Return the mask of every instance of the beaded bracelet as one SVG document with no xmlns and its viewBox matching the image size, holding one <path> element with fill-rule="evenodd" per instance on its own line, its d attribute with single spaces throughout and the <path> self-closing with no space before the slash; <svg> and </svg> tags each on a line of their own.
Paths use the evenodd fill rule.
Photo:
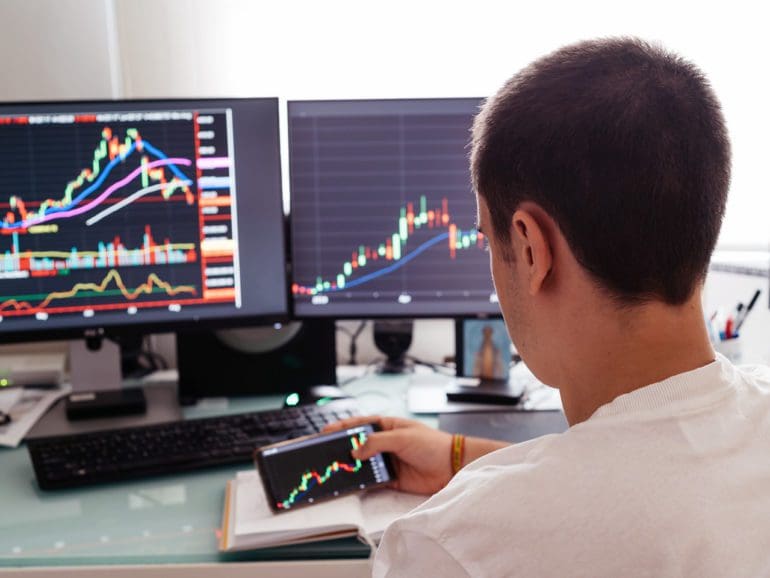
<svg viewBox="0 0 770 578">
<path fill-rule="evenodd" d="M 453 434 L 451 449 L 451 466 L 453 475 L 457 473 L 463 466 L 463 462 L 465 446 L 465 436 L 461 434 Z"/>
</svg>

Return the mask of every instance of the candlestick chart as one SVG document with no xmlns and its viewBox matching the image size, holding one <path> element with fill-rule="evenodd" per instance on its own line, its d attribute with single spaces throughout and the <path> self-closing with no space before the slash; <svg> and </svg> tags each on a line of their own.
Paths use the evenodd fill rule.
<svg viewBox="0 0 770 578">
<path fill-rule="evenodd" d="M 345 103 L 290 106 L 289 125 L 292 204 L 293 295 L 297 312 L 309 315 L 339 314 L 345 316 L 376 314 L 494 313 L 498 308 L 489 270 L 484 236 L 475 229 L 476 205 L 470 182 L 467 144 L 477 101 L 450 102 L 450 110 L 444 110 L 446 101 L 372 101 L 351 107 Z"/>
<path fill-rule="evenodd" d="M 355 474 L 359 472 L 363 466 L 363 462 L 359 460 L 348 459 L 342 462 L 336 459 L 328 464 L 320 473 L 314 469 L 307 469 L 299 478 L 299 483 L 293 488 L 289 492 L 285 499 L 277 503 L 278 509 L 287 509 L 291 508 L 293 504 L 306 498 L 316 486 L 325 486 L 334 476 L 346 473 L 351 474 Z M 361 432 L 358 436 L 350 438 L 351 450 L 356 449 L 365 443 L 366 436 Z M 327 490 L 330 488 L 323 488 Z"/>
<path fill-rule="evenodd" d="M 92 316 L 103 310 L 123 310 L 133 316 L 142 308 L 162 307 L 177 310 L 182 306 L 236 301 L 235 240 L 232 231 L 234 198 L 230 193 L 231 152 L 228 147 L 225 111 L 200 114 L 190 111 L 139 112 L 129 113 L 42 114 L 0 117 L 0 319 L 31 316 L 45 322 L 50 314 Z"/>
<path fill-rule="evenodd" d="M 261 457 L 262 469 L 270 488 L 270 492 L 277 510 L 287 510 L 300 505 L 313 503 L 319 500 L 382 484 L 391 479 L 383 457 L 379 454 L 367 460 L 359 460 L 352 457 L 351 452 L 365 443 L 372 426 L 364 425 L 350 430 L 304 440 L 271 450 L 266 450 Z"/>
</svg>

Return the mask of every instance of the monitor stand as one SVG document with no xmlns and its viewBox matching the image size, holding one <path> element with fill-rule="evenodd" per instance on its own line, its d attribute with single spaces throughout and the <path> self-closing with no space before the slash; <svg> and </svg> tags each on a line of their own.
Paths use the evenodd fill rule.
<svg viewBox="0 0 770 578">
<path fill-rule="evenodd" d="M 175 382 L 155 382 L 145 388 L 127 387 L 121 372 L 121 346 L 102 335 L 97 338 L 90 336 L 85 340 L 70 342 L 70 369 L 72 392 L 49 410 L 38 422 L 26 436 L 30 438 L 76 434 L 182 420 L 183 415 L 177 400 L 177 387 Z M 98 401 L 96 415 L 87 411 L 88 419 L 71 419 L 68 410 L 73 402 L 69 400 L 74 396 L 82 396 L 83 401 L 92 398 Z M 139 413 L 126 413 L 126 410 L 140 411 L 137 401 L 137 395 L 146 399 L 146 408 Z M 129 396 L 128 400 L 120 399 L 125 395 Z M 121 335 L 120 344 L 126 342 Z M 130 377 L 135 372 L 131 371 L 126 377 Z"/>
<path fill-rule="evenodd" d="M 121 351 L 119 344 L 103 338 L 96 347 L 84 339 L 79 340 L 70 340 L 69 346 L 70 380 L 75 391 L 91 391 L 114 390 L 122 387 Z"/>
<path fill-rule="evenodd" d="M 123 365 L 120 345 L 102 335 L 87 335 L 85 339 L 70 341 L 69 348 L 71 393 L 67 397 L 65 403 L 66 414 L 69 420 L 76 420 L 139 414 L 146 413 L 147 404 L 143 389 L 138 387 L 123 388 Z"/>
</svg>

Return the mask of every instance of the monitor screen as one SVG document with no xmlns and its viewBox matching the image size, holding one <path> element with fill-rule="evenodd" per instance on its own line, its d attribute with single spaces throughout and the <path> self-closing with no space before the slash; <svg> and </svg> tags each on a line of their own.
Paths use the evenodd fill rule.
<svg viewBox="0 0 770 578">
<path fill-rule="evenodd" d="M 81 332 L 90 328 L 142 327 L 157 330 L 200 322 L 230 324 L 287 316 L 288 297 L 279 154 L 277 99 L 130 101 L 0 105 L 0 340 Z"/>
<path fill-rule="evenodd" d="M 292 296 L 297 316 L 384 317 L 456 316 L 500 313 L 493 287 L 483 237 L 475 230 L 476 206 L 470 180 L 468 161 L 470 129 L 482 99 L 458 99 L 355 101 L 289 101 L 289 135 L 293 272 Z"/>
</svg>

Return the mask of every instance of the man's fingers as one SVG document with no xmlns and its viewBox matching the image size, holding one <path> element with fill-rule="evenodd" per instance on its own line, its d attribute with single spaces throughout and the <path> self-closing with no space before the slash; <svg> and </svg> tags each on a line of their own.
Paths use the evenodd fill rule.
<svg viewBox="0 0 770 578">
<path fill-rule="evenodd" d="M 377 423 L 383 431 L 412 427 L 429 427 L 411 419 L 376 415 L 369 416 L 355 417 L 347 418 L 325 426 L 322 431 L 325 432 L 332 432 L 369 423 Z"/>
<path fill-rule="evenodd" d="M 327 433 L 337 431 L 348 428 L 371 423 L 379 423 L 382 427 L 381 418 L 382 417 L 374 415 L 375 416 L 362 416 L 347 418 L 324 426 L 322 432 Z"/>
<path fill-rule="evenodd" d="M 403 440 L 402 431 L 393 430 L 369 434 L 364 445 L 351 452 L 353 457 L 357 459 L 364 460 L 368 459 L 378 453 L 387 452 L 397 452 L 403 444 Z"/>
</svg>

